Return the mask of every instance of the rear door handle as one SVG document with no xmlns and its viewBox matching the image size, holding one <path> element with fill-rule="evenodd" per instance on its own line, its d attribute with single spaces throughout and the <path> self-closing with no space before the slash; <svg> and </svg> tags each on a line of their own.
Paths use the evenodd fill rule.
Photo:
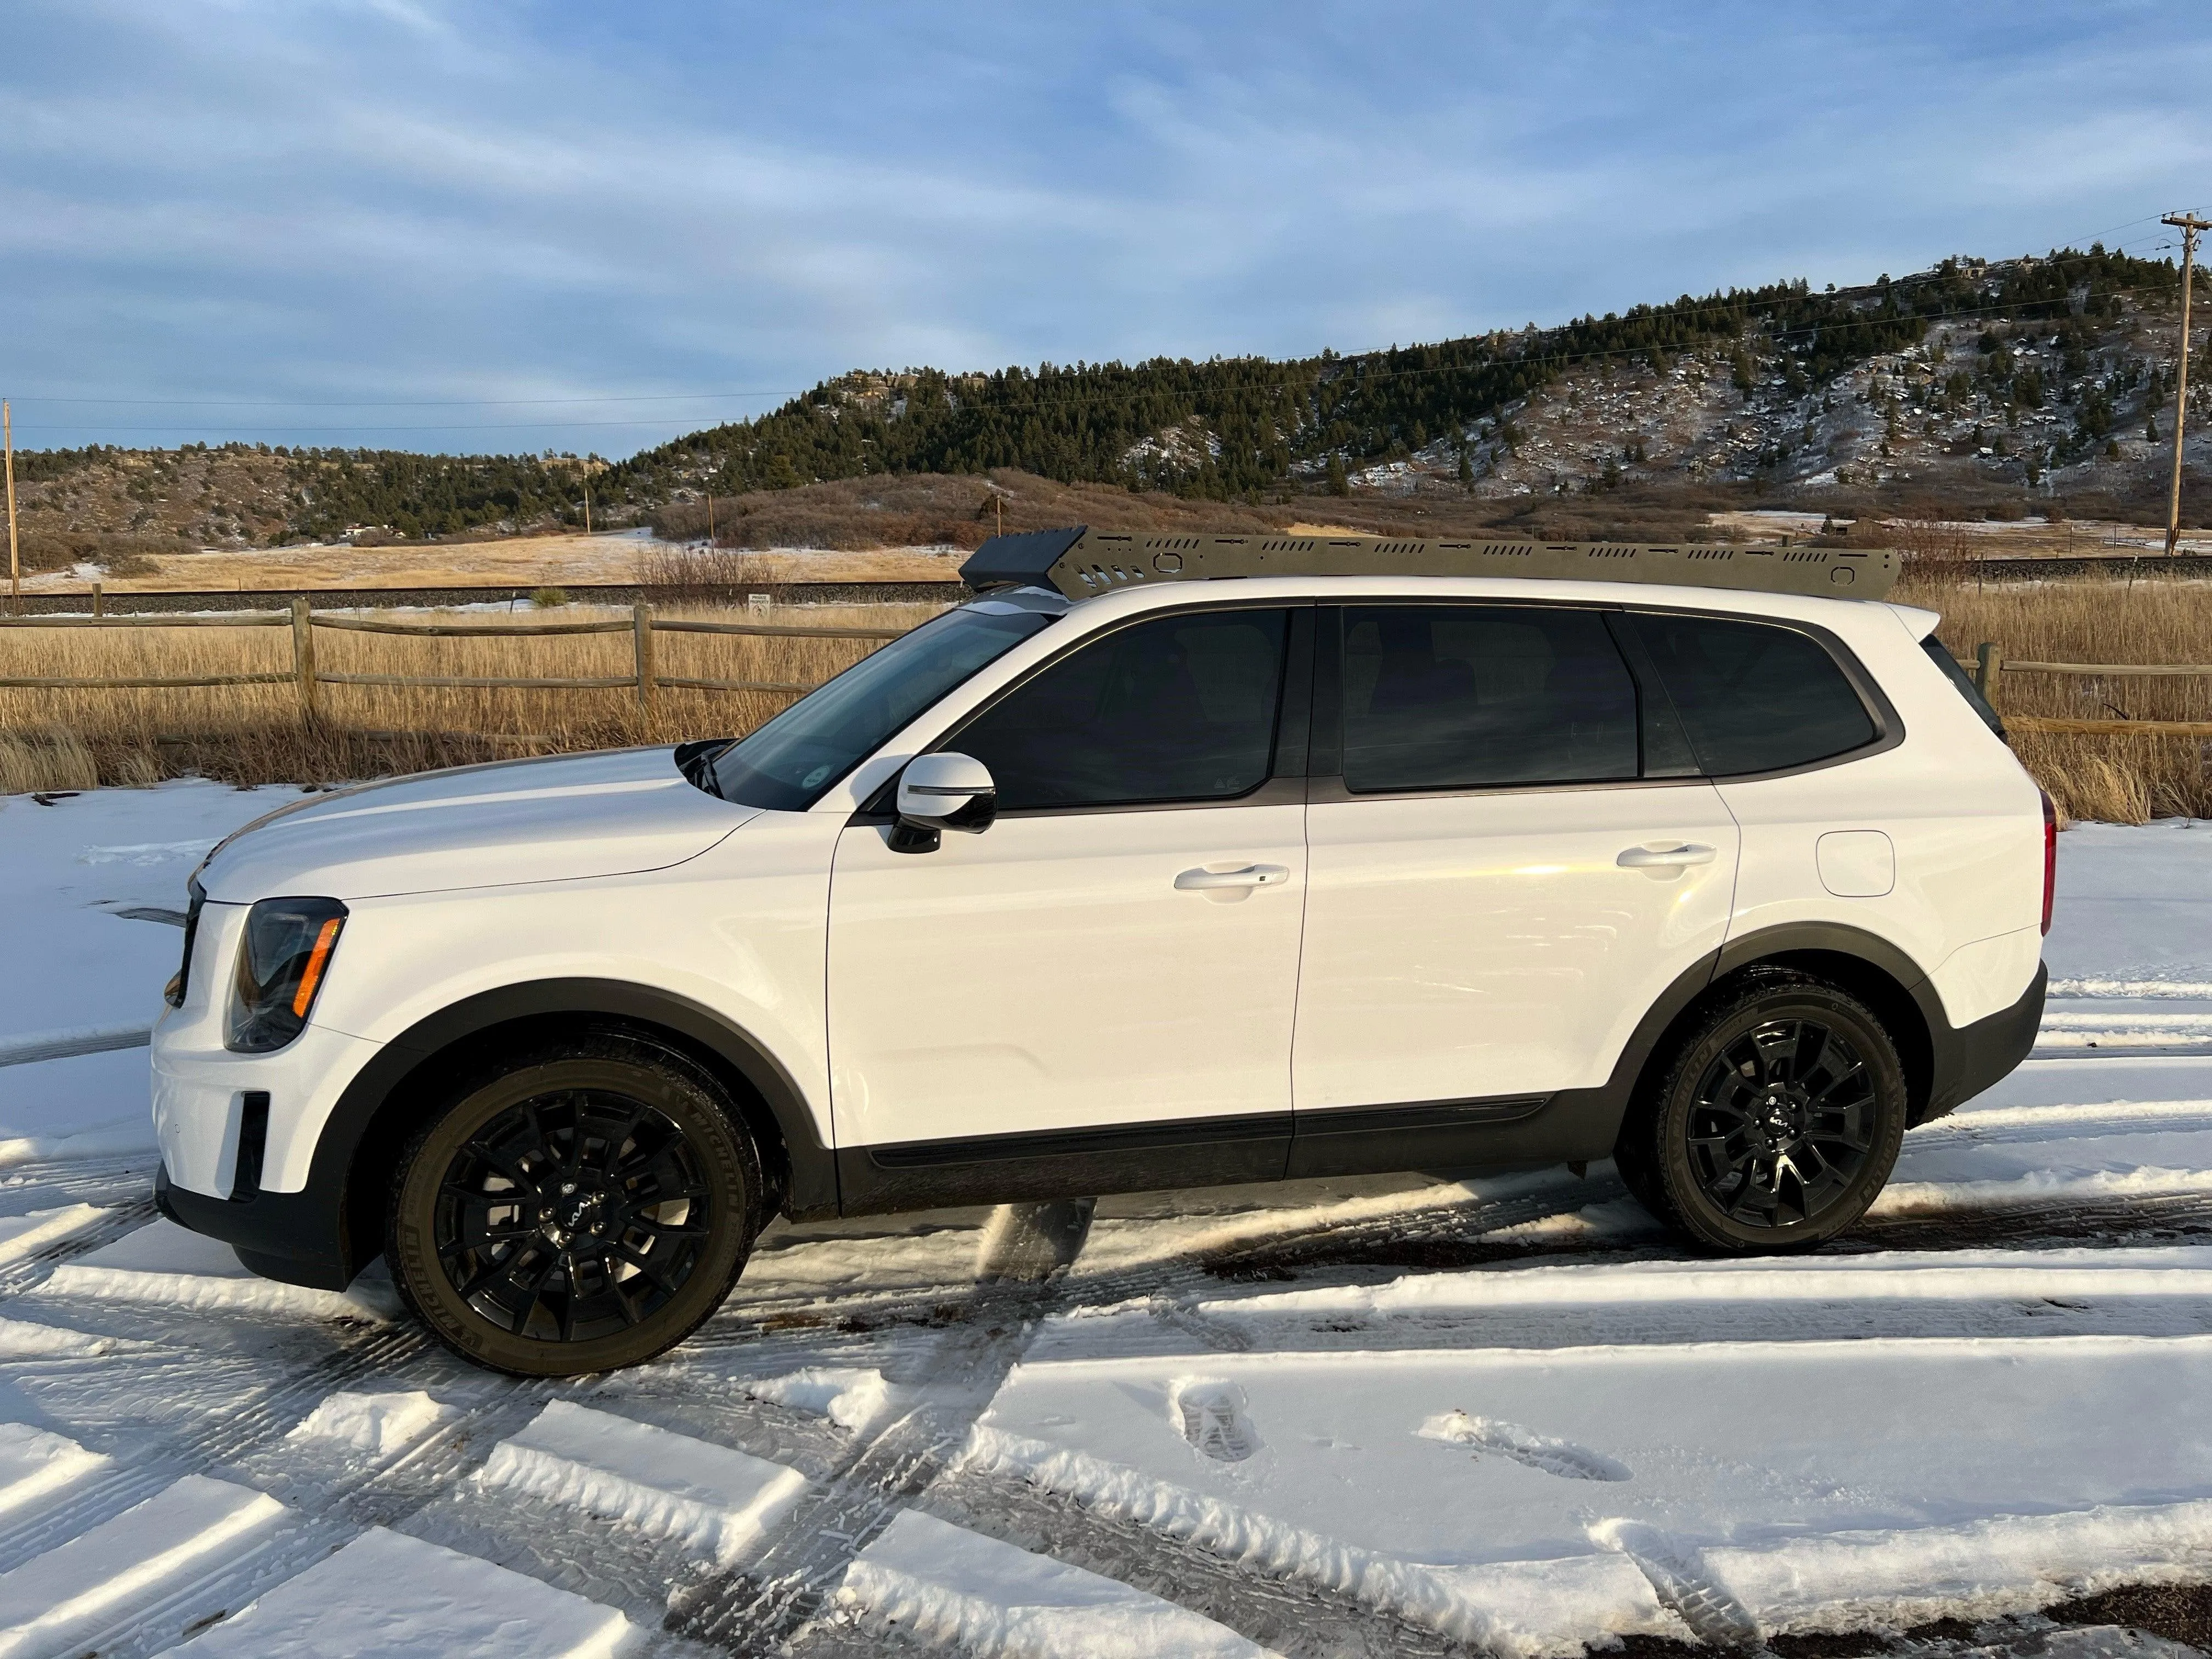
<svg viewBox="0 0 2212 1659">
<path fill-rule="evenodd" d="M 1619 867 L 1632 869 L 1678 868 L 1712 862 L 1716 856 L 1716 849 L 1709 845 L 1686 843 L 1669 849 L 1656 850 L 1638 846 L 1622 850 L 1615 861 Z"/>
<path fill-rule="evenodd" d="M 1253 888 L 1281 884 L 1288 880 L 1290 872 L 1286 866 L 1267 864 L 1254 864 L 1235 870 L 1222 872 L 1197 868 L 1179 872 L 1173 884 L 1177 890 L 1212 890 Z"/>
</svg>

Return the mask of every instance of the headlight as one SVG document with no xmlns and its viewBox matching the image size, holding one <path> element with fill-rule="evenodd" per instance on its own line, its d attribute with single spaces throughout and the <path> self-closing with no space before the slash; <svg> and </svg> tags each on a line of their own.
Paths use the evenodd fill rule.
<svg viewBox="0 0 2212 1659">
<path fill-rule="evenodd" d="M 252 907 L 245 925 L 227 1030 L 226 1047 L 235 1052 L 265 1053 L 282 1048 L 295 1038 L 305 1026 L 348 913 L 335 898 L 287 897 L 262 900 Z"/>
</svg>

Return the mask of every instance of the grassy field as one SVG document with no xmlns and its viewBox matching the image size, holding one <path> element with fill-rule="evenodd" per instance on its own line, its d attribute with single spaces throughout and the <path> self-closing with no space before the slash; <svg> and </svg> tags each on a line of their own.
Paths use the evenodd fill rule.
<svg viewBox="0 0 2212 1659">
<path fill-rule="evenodd" d="M 237 782 L 334 781 L 520 756 L 744 732 L 787 704 L 783 695 L 662 690 L 650 714 L 630 690 L 555 690 L 323 686 L 319 720 L 303 721 L 295 688 L 287 685 L 191 690 L 0 691 L 0 793 L 148 782 L 193 772 Z M 1937 561 L 1901 585 L 1896 598 L 1942 612 L 1942 639 L 1962 658 L 1989 640 L 2014 660 L 2212 664 L 2212 584 L 2115 576 L 2043 583 L 1978 584 L 1970 573 Z M 2172 815 L 2212 816 L 2212 744 L 2185 738 L 2021 733 L 2015 749 L 2069 817 L 2130 823 Z M 290 670 L 289 629 L 0 629 L 0 677 L 155 678 Z M 339 672 L 517 678 L 613 678 L 633 670 L 629 635 L 425 640 L 318 630 L 318 666 Z M 2006 714 L 2212 720 L 2212 678 L 2080 678 L 2006 674 L 1996 701 Z M 657 669 L 665 676 L 818 683 L 859 659 L 869 642 L 659 635 Z M 933 606 L 805 607 L 777 617 L 817 626 L 907 627 L 927 618 Z M 757 614 L 700 603 L 664 607 L 664 616 L 759 619 Z M 592 613 L 572 607 L 520 614 L 513 620 L 580 619 Z M 477 612 L 468 621 L 500 623 L 500 614 Z"/>
<path fill-rule="evenodd" d="M 1938 635 L 1959 656 L 1971 658 L 1978 642 L 1995 641 L 2010 659 L 2058 662 L 2191 664 L 2212 667 L 2212 583 L 2160 578 L 2130 580 L 2122 574 L 2066 581 L 1977 584 L 1968 574 L 1951 571 L 1902 583 L 1893 598 L 1942 612 Z M 2130 823 L 2170 816 L 2212 816 L 2212 744 L 2192 738 L 2021 733 L 2012 739 L 2016 750 L 2069 817 Z M 2212 674 L 2201 678 L 2082 678 L 2006 673 L 1995 699 L 2001 714 L 2099 719 L 2212 720 Z"/>
<path fill-rule="evenodd" d="M 193 772 L 238 782 L 326 782 L 533 754 L 677 740 L 749 731 L 792 701 L 787 695 L 662 689 L 649 715 L 632 689 L 560 690 L 321 686 L 319 720 L 306 721 L 293 684 L 228 688 L 98 690 L 0 689 L 0 793 L 148 782 Z M 289 629 L 0 629 L 0 678 L 168 678 L 291 671 Z M 611 678 L 635 672 L 629 634 L 476 639 L 418 638 L 316 630 L 316 665 L 322 672 L 475 678 Z M 871 641 L 662 634 L 656 636 L 657 672 L 664 676 L 816 684 L 873 648 Z M 906 628 L 935 613 L 928 605 L 793 608 L 772 620 L 818 627 Z M 666 606 L 662 617 L 760 621 L 759 614 L 704 606 Z M 570 606 L 515 615 L 516 623 L 628 615 Z M 501 623 L 501 613 L 471 612 L 467 622 Z"/>
</svg>

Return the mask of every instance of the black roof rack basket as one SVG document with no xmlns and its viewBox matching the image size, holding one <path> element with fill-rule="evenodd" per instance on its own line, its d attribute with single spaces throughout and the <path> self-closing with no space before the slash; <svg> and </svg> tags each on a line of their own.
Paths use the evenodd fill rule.
<svg viewBox="0 0 2212 1659">
<path fill-rule="evenodd" d="M 992 537 L 962 567 L 963 579 L 977 589 L 1009 585 L 1047 586 L 1075 600 L 1131 586 L 1262 575 L 1492 576 L 1655 584 L 1869 599 L 1883 599 L 1896 580 L 1900 562 L 1895 550 L 1814 547 L 1465 540 L 1259 534 L 1230 535 L 1108 532 L 1071 526 Z"/>
</svg>

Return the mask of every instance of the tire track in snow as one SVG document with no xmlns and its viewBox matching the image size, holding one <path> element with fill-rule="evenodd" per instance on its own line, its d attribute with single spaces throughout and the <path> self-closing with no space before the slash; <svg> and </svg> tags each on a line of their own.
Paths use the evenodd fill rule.
<svg viewBox="0 0 2212 1659">
<path fill-rule="evenodd" d="M 924 1397 L 905 1413 L 856 1443 L 846 1462 L 799 1508 L 779 1538 L 743 1573 L 726 1575 L 671 1601 L 668 1628 L 740 1653 L 758 1653 L 788 1639 L 817 1614 L 855 1554 L 951 1469 L 965 1447 L 969 1432 L 1024 1351 L 1036 1325 L 1055 1314 L 1136 1299 L 1194 1294 L 1213 1283 L 1223 1263 L 1265 1265 L 1271 1251 L 1286 1243 L 1371 1242 L 1491 1231 L 1571 1211 L 1622 1194 L 1618 1181 L 1563 1178 L 1530 1192 L 1440 1204 L 1431 1210 L 1329 1217 L 1285 1215 L 1281 1228 L 1250 1224 L 1201 1236 L 1174 1256 L 1091 1275 L 1066 1273 L 1031 1285 L 1005 1279 L 968 1285 L 965 1302 L 917 1374 L 901 1380 Z M 910 1306 L 933 1294 L 933 1309 L 943 1311 L 941 1291 L 905 1297 Z"/>
<path fill-rule="evenodd" d="M 1308 1579 L 1275 1577 L 1133 1520 L 1086 1508 L 1072 1498 L 1011 1477 L 963 1468 L 934 1483 L 915 1505 L 947 1521 L 1136 1587 L 1192 1609 L 1291 1659 L 1325 1655 L 1331 1659 L 1449 1659 L 1482 1652 L 1431 1629 Z"/>
<path fill-rule="evenodd" d="M 100 1219 L 45 1246 L 0 1266 L 0 1297 L 15 1295 L 44 1280 L 58 1266 L 114 1242 L 152 1220 L 155 1213 L 151 1198 L 144 1198 L 111 1207 Z"/>
</svg>

